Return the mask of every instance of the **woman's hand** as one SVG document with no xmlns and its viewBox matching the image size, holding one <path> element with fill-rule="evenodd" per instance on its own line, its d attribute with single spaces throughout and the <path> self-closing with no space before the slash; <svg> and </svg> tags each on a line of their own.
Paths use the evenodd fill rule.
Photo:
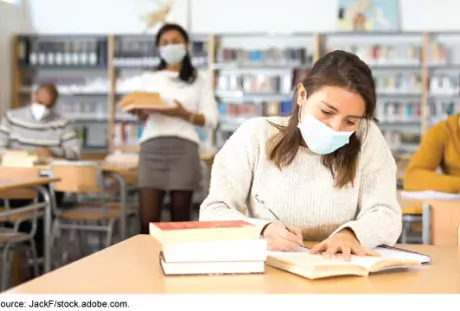
<svg viewBox="0 0 460 311">
<path fill-rule="evenodd" d="M 340 231 L 331 237 L 318 244 L 315 245 L 310 251 L 311 254 L 317 254 L 323 252 L 324 257 L 330 258 L 337 253 L 341 252 L 344 259 L 348 261 L 350 260 L 352 254 L 360 256 L 379 256 L 379 254 L 363 247 L 358 240 L 355 235 L 353 231 L 347 228 Z"/>
<path fill-rule="evenodd" d="M 175 102 L 176 106 L 172 107 L 163 108 L 155 110 L 157 113 L 173 117 L 183 118 L 181 119 L 187 120 L 191 114 L 190 112 L 185 109 L 179 101 L 175 100 L 174 99 L 174 104 Z"/>
<path fill-rule="evenodd" d="M 288 231 L 280 222 L 274 222 L 267 225 L 263 231 L 263 235 L 267 242 L 267 249 L 271 251 L 288 251 L 296 248 L 303 244 L 303 240 L 301 230 L 297 228 L 290 228 L 295 234 Z"/>
</svg>

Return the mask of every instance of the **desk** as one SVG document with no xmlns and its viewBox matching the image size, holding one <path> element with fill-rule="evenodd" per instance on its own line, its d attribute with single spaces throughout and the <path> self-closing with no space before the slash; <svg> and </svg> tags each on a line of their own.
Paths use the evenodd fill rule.
<svg viewBox="0 0 460 311">
<path fill-rule="evenodd" d="M 460 247 L 438 247 L 427 245 L 410 245 L 405 248 L 430 254 L 434 262 L 429 266 L 422 267 L 420 271 L 384 273 L 372 275 L 368 277 L 343 277 L 331 279 L 309 280 L 268 266 L 265 275 L 218 276 L 185 276 L 163 277 L 157 256 L 161 247 L 153 237 L 146 235 L 138 235 L 78 261 L 11 289 L 4 293 L 41 294 L 160 294 L 164 293 L 177 294 L 191 294 L 195 293 L 206 294 L 239 294 L 257 294 L 280 293 L 290 294 L 339 293 L 460 293 Z"/>
<path fill-rule="evenodd" d="M 458 245 L 458 240 L 457 231 L 460 224 L 460 201 L 456 200 L 427 200 L 423 201 L 430 207 L 430 224 L 431 222 L 430 238 L 431 244 L 443 246 L 444 245 Z"/>
<path fill-rule="evenodd" d="M 424 244 L 443 245 L 451 245 L 453 246 L 458 244 L 457 230 L 460 225 L 460 201 L 456 200 L 450 200 L 410 199 L 402 198 L 400 193 L 398 190 L 398 200 L 401 206 L 404 217 L 423 217 L 423 238 Z"/>
<path fill-rule="evenodd" d="M 57 178 L 46 178 L 42 177 L 30 178 L 24 178 L 18 177 L 11 179 L 4 179 L 0 178 L 0 198 L 1 196 L 1 192 L 6 191 L 17 190 L 29 188 L 36 190 L 42 194 L 45 201 L 44 232 L 44 269 L 45 273 L 50 271 L 51 263 L 51 253 L 49 241 L 49 238 L 51 230 L 51 206 L 52 202 L 48 191 L 43 187 L 50 183 L 55 182 L 60 180 Z M 16 212 L 13 208 L 11 211 L 2 212 L 2 216 L 8 216 L 6 215 Z"/>
</svg>

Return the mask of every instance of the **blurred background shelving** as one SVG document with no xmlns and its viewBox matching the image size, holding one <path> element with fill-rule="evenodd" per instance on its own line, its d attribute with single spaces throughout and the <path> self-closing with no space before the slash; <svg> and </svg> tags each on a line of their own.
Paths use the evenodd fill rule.
<svg viewBox="0 0 460 311">
<path fill-rule="evenodd" d="M 292 109 L 291 100 L 296 83 L 306 75 L 316 60 L 329 51 L 341 49 L 355 53 L 365 61 L 372 69 L 377 91 L 376 115 L 385 138 L 396 157 L 415 151 L 424 132 L 433 124 L 460 111 L 460 33 L 449 32 L 427 33 L 418 32 L 384 33 L 337 32 L 333 33 L 302 33 L 275 35 L 261 33 L 247 34 L 192 34 L 190 48 L 192 61 L 199 70 L 212 76 L 220 115 L 218 128 L 211 132 L 197 128 L 203 147 L 220 148 L 241 123 L 250 118 L 260 116 L 288 115 Z M 119 97 L 136 89 L 136 81 L 143 72 L 151 70 L 160 62 L 155 46 L 155 35 L 128 35 L 118 34 L 86 36 L 71 35 L 17 36 L 14 41 L 13 108 L 30 103 L 30 93 L 42 82 L 53 82 L 58 86 L 61 96 L 56 109 L 72 120 L 82 140 L 84 152 L 88 154 L 104 154 L 117 150 L 136 152 L 139 147 L 137 142 L 144 126 L 132 116 L 120 112 L 116 104 Z"/>
<path fill-rule="evenodd" d="M 217 148 L 223 145 L 228 137 L 247 119 L 259 116 L 265 116 L 288 115 L 292 109 L 291 104 L 292 91 L 297 81 L 301 81 L 318 57 L 318 34 L 300 33 L 289 35 L 279 35 L 257 34 L 236 35 L 228 34 L 214 37 L 214 46 L 213 61 L 211 68 L 215 84 L 215 93 L 218 99 L 220 118 L 218 133 L 214 142 Z"/>
</svg>

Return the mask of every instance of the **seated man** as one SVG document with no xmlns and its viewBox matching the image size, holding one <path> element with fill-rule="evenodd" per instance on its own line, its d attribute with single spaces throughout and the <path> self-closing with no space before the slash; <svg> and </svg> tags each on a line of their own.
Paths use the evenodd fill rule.
<svg viewBox="0 0 460 311">
<path fill-rule="evenodd" d="M 433 126 L 424 134 L 419 148 L 413 156 L 406 170 L 404 178 L 404 189 L 410 191 L 420 191 L 431 190 L 450 193 L 460 193 L 460 114 L 456 114 Z M 440 167 L 442 174 L 436 172 Z"/>
<path fill-rule="evenodd" d="M 56 87 L 52 84 L 42 84 L 35 93 L 32 94 L 32 103 L 28 106 L 6 112 L 0 124 L 0 156 L 6 149 L 23 150 L 36 152 L 39 157 L 46 157 L 48 156 L 70 160 L 77 160 L 80 156 L 80 147 L 76 132 L 73 129 L 70 121 L 52 110 L 57 101 L 59 95 Z"/>
<path fill-rule="evenodd" d="M 70 160 L 77 160 L 80 156 L 80 145 L 76 133 L 73 129 L 70 121 L 52 110 L 57 101 L 59 95 L 56 87 L 52 84 L 42 84 L 32 96 L 32 103 L 27 106 L 6 112 L 0 124 L 0 157 L 7 149 L 36 152 L 39 157 L 52 157 Z M 35 237 L 38 256 L 42 256 L 43 246 L 43 238 L 42 219 L 39 219 L 37 230 Z M 28 200 L 11 200 L 10 203 L 11 208 L 24 206 L 30 203 Z M 55 192 L 57 206 L 61 205 L 63 197 L 63 193 Z M 30 231 L 30 224 L 24 221 L 19 229 L 26 232 Z M 2 199 L 0 205 L 3 205 Z"/>
</svg>

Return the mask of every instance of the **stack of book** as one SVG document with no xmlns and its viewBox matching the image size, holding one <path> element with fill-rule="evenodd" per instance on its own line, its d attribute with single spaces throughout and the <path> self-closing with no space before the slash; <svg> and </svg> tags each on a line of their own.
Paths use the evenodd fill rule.
<svg viewBox="0 0 460 311">
<path fill-rule="evenodd" d="M 158 240 L 162 246 L 159 259 L 164 275 L 175 275 L 248 274 L 265 273 L 265 263 L 267 256 L 266 241 L 260 238 L 260 230 L 255 226 L 244 221 L 228 221 L 204 222 L 193 221 L 191 222 L 167 222 L 150 224 L 150 234 Z"/>
<path fill-rule="evenodd" d="M 152 92 L 134 92 L 124 96 L 118 103 L 120 110 L 124 112 L 128 112 L 134 110 L 157 110 L 165 107 L 162 100 L 160 94 Z"/>
</svg>

